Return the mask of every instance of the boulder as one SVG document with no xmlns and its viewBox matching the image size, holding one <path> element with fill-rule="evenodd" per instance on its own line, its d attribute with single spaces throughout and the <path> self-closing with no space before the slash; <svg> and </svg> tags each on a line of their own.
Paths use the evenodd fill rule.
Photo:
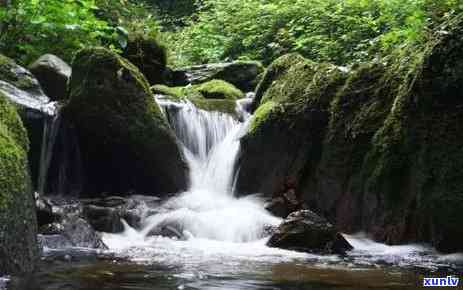
<svg viewBox="0 0 463 290">
<path fill-rule="evenodd" d="M 71 75 L 72 70 L 70 66 L 65 62 L 58 57 L 52 54 L 45 54 L 39 58 L 28 67 L 30 71 L 38 80 L 41 86 L 45 93 L 51 100 L 55 101 L 65 99 L 67 96 L 67 83 Z"/>
<path fill-rule="evenodd" d="M 302 210 L 290 214 L 275 231 L 270 238 L 267 244 L 267 246 L 312 253 L 333 254 L 344 254 L 353 248 L 347 241 L 326 219 L 321 217 L 309 210 Z"/>
<path fill-rule="evenodd" d="M 347 69 L 327 64 L 316 64 L 299 56 L 287 55 L 275 61 L 268 69 L 256 93 L 256 110 L 247 133 L 243 138 L 238 164 L 240 169 L 236 187 L 239 195 L 260 191 L 269 197 L 280 188 L 288 176 L 297 180 L 296 192 L 301 196 L 302 201 L 328 218 L 343 232 L 367 231 L 380 241 L 392 244 L 424 242 L 430 243 L 442 252 L 463 251 L 463 230 L 458 221 L 463 220 L 463 157 L 463 133 L 462 88 L 463 14 L 446 22 L 422 48 L 408 47 L 379 62 L 357 65 Z"/>
<path fill-rule="evenodd" d="M 37 222 L 34 201 L 29 173 L 27 157 L 27 152 L 29 148 L 29 144 L 26 131 L 14 107 L 0 91 L 0 276 L 6 274 L 22 274 L 34 271 L 39 254 L 36 237 L 37 233 Z"/>
<path fill-rule="evenodd" d="M 165 82 L 167 59 L 167 52 L 165 47 L 159 43 L 157 39 L 137 35 L 133 36 L 129 36 L 127 45 L 123 53 L 123 56 L 136 66 L 137 66 L 151 85 L 160 84 Z"/>
<path fill-rule="evenodd" d="M 216 79 L 225 81 L 232 84 L 242 91 L 246 92 L 253 91 L 259 82 L 261 74 L 263 73 L 264 69 L 261 63 L 254 61 L 234 61 L 236 62 L 224 63 L 206 64 L 183 68 L 175 70 L 171 73 L 174 77 L 172 81 L 172 86 L 184 86 L 190 84 L 199 84 Z"/>
<path fill-rule="evenodd" d="M 73 64 L 73 72 L 70 83 L 70 97 L 68 105 L 62 110 L 63 118 L 74 126 L 80 147 L 86 181 L 83 186 L 83 191 L 91 195 L 104 192 L 115 192 L 137 194 L 154 194 L 158 195 L 174 193 L 187 189 L 187 167 L 174 134 L 150 91 L 149 84 L 137 68 L 125 59 L 103 48 L 83 49 L 76 54 Z"/>
</svg>

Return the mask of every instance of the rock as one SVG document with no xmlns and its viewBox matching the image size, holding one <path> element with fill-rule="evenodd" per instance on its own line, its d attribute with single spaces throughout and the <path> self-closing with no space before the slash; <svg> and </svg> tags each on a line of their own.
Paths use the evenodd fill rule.
<svg viewBox="0 0 463 290">
<path fill-rule="evenodd" d="M 29 273 L 34 270 L 39 254 L 36 237 L 37 233 L 37 222 L 28 166 L 27 155 L 29 144 L 26 131 L 14 107 L 0 91 L 0 214 L 0 275 L 11 274 L 20 274 Z"/>
<path fill-rule="evenodd" d="M 302 210 L 290 214 L 276 230 L 268 241 L 267 246 L 313 253 L 334 254 L 344 254 L 353 248 L 344 238 L 341 234 L 337 232 L 333 225 L 329 223 L 326 219 L 321 217 L 309 210 Z"/>
<path fill-rule="evenodd" d="M 96 230 L 102 232 L 115 233 L 119 233 L 124 230 L 124 226 L 121 220 L 122 218 L 119 211 L 116 209 L 108 207 L 101 207 L 93 205 L 88 205 L 83 207 L 83 213 L 86 219 L 92 226 Z"/>
<path fill-rule="evenodd" d="M 55 101 L 65 99 L 67 98 L 67 83 L 71 75 L 72 70 L 70 66 L 65 62 L 58 57 L 52 54 L 45 54 L 39 58 L 28 67 L 31 72 L 38 80 L 42 88 L 48 97 Z"/>
<path fill-rule="evenodd" d="M 459 15 L 443 25 L 430 41 L 420 49 L 410 47 L 400 54 L 381 61 L 353 66 L 348 70 L 327 64 L 316 64 L 299 56 L 287 55 L 275 61 L 268 69 L 256 93 L 257 108 L 247 134 L 242 138 L 241 151 L 238 162 L 239 170 L 236 189 L 239 195 L 258 191 L 270 196 L 280 188 L 287 175 L 297 179 L 297 191 L 301 196 L 302 202 L 324 214 L 343 232 L 367 231 L 380 241 L 394 244 L 423 242 L 430 243 L 442 252 L 463 251 L 463 230 L 458 221 L 463 219 L 463 150 L 461 145 L 463 141 L 463 102 L 462 87 L 463 15 Z"/>
<path fill-rule="evenodd" d="M 123 56 L 136 66 L 139 68 L 151 85 L 160 84 L 165 82 L 166 67 L 167 61 L 167 55 L 166 48 L 160 44 L 158 40 L 152 38 L 148 38 L 144 36 L 130 36 L 123 54 Z"/>
<path fill-rule="evenodd" d="M 53 213 L 52 206 L 48 200 L 36 192 L 35 195 L 35 201 L 37 216 L 37 220 L 39 228 L 43 226 L 48 224 L 52 224 L 55 220 L 55 217 Z"/>
<path fill-rule="evenodd" d="M 39 242 L 42 248 L 57 249 L 62 249 L 74 247 L 78 247 L 96 249 L 107 249 L 107 246 L 104 244 L 99 235 L 85 220 L 77 216 L 67 216 L 63 221 L 58 224 L 52 224 L 42 228 L 42 234 L 38 236 Z"/>
<path fill-rule="evenodd" d="M 208 111 L 214 111 L 229 114 L 238 118 L 237 105 L 236 100 L 243 97 L 243 93 L 232 85 L 222 81 L 214 80 L 200 85 L 192 85 L 184 87 L 170 87 L 163 85 L 156 85 L 151 88 L 152 92 L 159 97 L 175 102 L 179 102 L 187 100 L 193 103 L 197 108 Z"/>
<path fill-rule="evenodd" d="M 82 49 L 74 58 L 73 71 L 70 83 L 70 102 L 63 110 L 63 117 L 75 127 L 81 151 L 83 165 L 86 176 L 83 192 L 91 193 L 114 192 L 137 194 L 149 194 L 154 193 L 159 196 L 184 190 L 187 184 L 187 167 L 175 136 L 154 98 L 146 80 L 136 67 L 120 56 L 102 48 Z"/>
<path fill-rule="evenodd" d="M 223 80 L 234 85 L 239 89 L 245 92 L 253 91 L 259 82 L 259 76 L 263 73 L 264 69 L 262 65 L 258 62 L 252 61 L 235 61 L 237 62 L 225 63 L 207 64 L 183 68 L 173 71 L 174 78 L 172 82 L 172 86 L 184 86 L 190 84 L 200 84 L 214 79 Z"/>
<path fill-rule="evenodd" d="M 13 103 L 17 108 L 24 125 L 26 127 L 30 143 L 30 149 L 28 153 L 28 157 L 31 170 L 31 175 L 33 187 L 37 189 L 37 184 L 40 160 L 44 130 L 45 124 L 52 119 L 56 109 L 54 103 L 50 103 L 49 99 L 43 92 L 37 79 L 26 69 L 18 65 L 12 60 L 0 54 L 0 92 Z"/>
<path fill-rule="evenodd" d="M 144 216 L 146 209 L 159 206 L 159 199 L 154 197 L 154 200 L 147 197 L 136 196 L 136 197 L 125 198 L 114 196 L 106 198 L 100 199 L 81 200 L 84 205 L 83 208 L 83 215 L 87 221 L 91 224 L 93 228 L 100 232 L 121 233 L 124 229 L 123 219 L 131 227 L 139 229 L 141 226 L 141 221 Z"/>
</svg>

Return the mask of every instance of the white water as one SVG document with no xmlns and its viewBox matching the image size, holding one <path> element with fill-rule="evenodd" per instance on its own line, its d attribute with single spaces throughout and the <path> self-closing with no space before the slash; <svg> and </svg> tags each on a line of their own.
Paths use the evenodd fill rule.
<svg viewBox="0 0 463 290">
<path fill-rule="evenodd" d="M 281 219 L 272 216 L 264 209 L 263 202 L 253 195 L 239 199 L 233 196 L 232 187 L 236 159 L 240 148 L 239 137 L 246 128 L 247 122 L 239 122 L 232 116 L 217 112 L 209 112 L 197 109 L 191 102 L 177 103 L 159 100 L 170 122 L 182 144 L 184 153 L 190 168 L 190 183 L 189 190 L 169 200 L 162 205 L 159 213 L 147 218 L 144 223 L 144 227 L 140 232 L 129 228 L 124 234 L 129 246 L 136 241 L 143 241 L 150 240 L 150 232 L 154 229 L 170 226 L 180 233 L 183 239 L 193 240 L 198 239 L 226 242 L 236 243 L 255 242 L 263 239 L 264 228 L 268 226 L 277 225 Z M 120 241 L 113 244 L 114 239 L 109 239 L 108 244 L 116 247 L 120 247 Z"/>
</svg>

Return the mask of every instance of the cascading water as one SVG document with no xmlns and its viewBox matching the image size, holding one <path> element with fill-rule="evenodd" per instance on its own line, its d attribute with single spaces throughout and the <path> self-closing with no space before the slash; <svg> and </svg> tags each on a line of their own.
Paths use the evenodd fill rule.
<svg viewBox="0 0 463 290">
<path fill-rule="evenodd" d="M 158 214 L 149 217 L 145 222 L 145 226 L 140 233 L 144 238 L 154 233 L 158 233 L 167 227 L 183 239 L 198 238 L 231 242 L 247 242 L 259 240 L 263 237 L 264 227 L 278 224 L 280 220 L 270 215 L 264 208 L 262 203 L 255 197 L 250 197 L 238 199 L 234 197 L 232 191 L 235 163 L 240 148 L 239 135 L 246 129 L 247 121 L 239 122 L 233 116 L 217 112 L 210 112 L 198 109 L 190 102 L 175 103 L 164 100 L 158 100 L 183 147 L 184 154 L 190 167 L 190 185 L 189 190 L 169 200 L 163 205 Z"/>
</svg>

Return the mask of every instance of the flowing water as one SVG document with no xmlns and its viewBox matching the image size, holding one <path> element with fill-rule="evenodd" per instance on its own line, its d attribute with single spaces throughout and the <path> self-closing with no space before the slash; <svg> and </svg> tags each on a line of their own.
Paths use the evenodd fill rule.
<svg viewBox="0 0 463 290">
<path fill-rule="evenodd" d="M 345 256 L 321 256 L 266 247 L 265 227 L 279 224 L 281 220 L 269 214 L 264 208 L 263 202 L 257 195 L 237 199 L 233 194 L 235 164 L 240 148 L 239 139 L 246 129 L 249 115 L 244 112 L 240 113 L 241 122 L 231 116 L 220 113 L 199 110 L 190 102 L 176 103 L 160 99 L 160 103 L 182 146 L 190 168 L 190 189 L 168 200 L 155 210 L 156 214 L 144 217 L 142 229 L 137 230 L 126 225 L 122 234 L 104 234 L 103 239 L 111 250 L 103 252 L 93 251 L 85 249 L 49 250 L 45 253 L 40 271 L 30 280 L 13 281 L 9 289 L 198 289 L 202 290 L 213 289 L 235 290 L 240 289 L 420 289 L 423 276 L 433 276 L 460 275 L 463 268 L 463 255 L 441 255 L 430 248 L 418 245 L 388 246 L 373 242 L 363 235 L 345 236 L 355 248 Z M 163 237 L 155 234 L 167 230 L 172 237 Z"/>
</svg>

